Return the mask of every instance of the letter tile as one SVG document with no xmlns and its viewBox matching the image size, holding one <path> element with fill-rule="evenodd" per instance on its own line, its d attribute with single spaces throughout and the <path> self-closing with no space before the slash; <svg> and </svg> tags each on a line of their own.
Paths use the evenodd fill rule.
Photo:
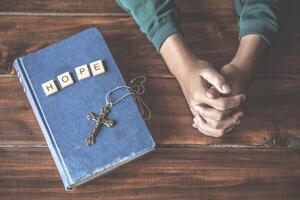
<svg viewBox="0 0 300 200">
<path fill-rule="evenodd" d="M 93 76 L 95 76 L 105 73 L 105 70 L 102 60 L 98 60 L 96 61 L 95 61 L 89 64 L 90 65 Z"/>
<path fill-rule="evenodd" d="M 59 91 L 58 90 L 58 89 L 54 81 L 52 80 L 50 80 L 42 84 L 42 87 L 46 96 L 49 96 Z"/>
<path fill-rule="evenodd" d="M 75 68 L 75 69 L 77 76 L 78 80 L 82 80 L 87 78 L 90 77 L 90 73 L 87 65 L 84 65 L 80 66 Z"/>
<path fill-rule="evenodd" d="M 69 72 L 64 72 L 66 73 L 61 74 L 58 76 L 57 77 L 59 81 L 62 88 L 68 87 L 69 86 L 73 84 L 74 83 L 72 78 Z"/>
</svg>

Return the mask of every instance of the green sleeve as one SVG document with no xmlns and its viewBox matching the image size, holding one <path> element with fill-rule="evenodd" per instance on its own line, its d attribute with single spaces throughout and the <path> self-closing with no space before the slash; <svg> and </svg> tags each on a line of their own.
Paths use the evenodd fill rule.
<svg viewBox="0 0 300 200">
<path fill-rule="evenodd" d="M 179 15 L 178 10 L 173 0 L 116 0 L 119 5 L 127 12 L 132 16 L 142 32 L 146 34 L 147 38 L 151 41 L 158 53 L 162 44 L 167 38 L 169 36 L 179 31 L 179 27 L 178 23 L 179 19 Z"/>
<path fill-rule="evenodd" d="M 278 32 L 279 27 L 278 26 L 278 20 L 279 0 L 235 0 L 235 4 L 236 10 L 238 16 L 239 32 L 239 39 L 244 36 L 250 34 L 256 34 L 263 38 L 269 45 L 271 45 Z"/>
</svg>

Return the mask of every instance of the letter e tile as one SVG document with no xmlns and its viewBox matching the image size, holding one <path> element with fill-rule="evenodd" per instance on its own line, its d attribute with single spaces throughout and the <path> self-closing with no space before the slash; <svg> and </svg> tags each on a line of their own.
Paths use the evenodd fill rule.
<svg viewBox="0 0 300 200">
<path fill-rule="evenodd" d="M 66 72 L 62 74 L 61 73 L 58 77 L 57 75 L 57 78 L 59 81 L 62 88 L 68 87 L 69 86 L 73 84 L 74 83 L 72 78 L 69 72 Z"/>
<path fill-rule="evenodd" d="M 83 65 L 81 66 L 75 68 L 75 69 L 77 76 L 78 80 L 82 80 L 90 77 L 90 73 L 87 65 Z"/>
<path fill-rule="evenodd" d="M 105 73 L 105 70 L 102 60 L 98 60 L 96 61 L 95 61 L 89 64 L 90 65 L 93 76 L 95 76 Z"/>
<path fill-rule="evenodd" d="M 50 80 L 42 84 L 42 87 L 46 96 L 49 96 L 59 91 L 58 90 L 58 89 L 54 81 L 52 80 Z"/>
</svg>

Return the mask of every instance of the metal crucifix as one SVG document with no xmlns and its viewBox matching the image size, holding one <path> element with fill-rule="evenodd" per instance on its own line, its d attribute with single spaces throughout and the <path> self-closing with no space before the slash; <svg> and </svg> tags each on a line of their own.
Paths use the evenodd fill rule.
<svg viewBox="0 0 300 200">
<path fill-rule="evenodd" d="M 88 145 L 91 145 L 95 143 L 96 137 L 99 132 L 100 129 L 102 125 L 104 125 L 108 127 L 110 127 L 114 126 L 116 122 L 113 120 L 107 119 L 106 117 L 109 112 L 110 112 L 110 108 L 109 105 L 107 105 L 102 108 L 100 113 L 98 117 L 95 113 L 88 113 L 87 118 L 89 119 L 87 120 L 92 120 L 96 122 L 96 123 L 92 131 L 92 132 L 89 137 L 88 137 L 86 141 Z"/>
</svg>

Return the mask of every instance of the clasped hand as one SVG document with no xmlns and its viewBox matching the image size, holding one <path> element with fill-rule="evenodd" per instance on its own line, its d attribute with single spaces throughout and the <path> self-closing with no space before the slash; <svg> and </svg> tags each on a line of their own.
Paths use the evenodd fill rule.
<svg viewBox="0 0 300 200">
<path fill-rule="evenodd" d="M 206 61 L 198 59 L 187 46 L 180 34 L 174 34 L 166 39 L 161 48 L 160 52 L 171 72 L 177 79 L 181 87 L 191 111 L 194 117 L 192 126 L 208 136 L 219 137 L 232 130 L 239 124 L 241 119 L 244 115 L 241 108 L 242 103 L 246 100 L 245 89 L 249 82 L 252 78 L 256 68 L 260 62 L 266 51 L 267 45 L 264 40 L 259 35 L 251 34 L 241 37 L 239 47 L 234 57 L 230 63 L 223 66 L 218 72 L 212 65 Z"/>
<path fill-rule="evenodd" d="M 178 80 L 186 99 L 190 109 L 194 117 L 192 126 L 208 136 L 216 137 L 220 137 L 226 133 L 234 129 L 239 123 L 244 114 L 241 110 L 241 104 L 245 101 L 246 97 L 244 93 L 244 86 L 245 84 L 242 79 L 238 69 L 232 64 L 224 65 L 219 72 L 208 62 L 202 60 L 198 60 L 189 66 L 184 66 L 188 68 L 188 70 L 178 78 Z"/>
</svg>

